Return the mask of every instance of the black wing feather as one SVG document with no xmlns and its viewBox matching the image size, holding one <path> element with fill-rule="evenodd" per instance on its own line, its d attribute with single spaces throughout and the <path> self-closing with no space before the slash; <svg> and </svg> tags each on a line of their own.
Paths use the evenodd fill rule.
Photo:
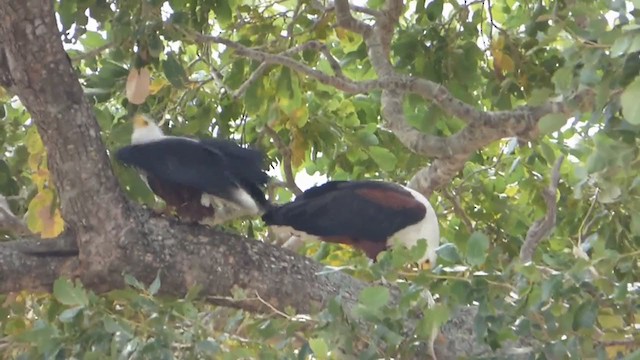
<svg viewBox="0 0 640 360">
<path fill-rule="evenodd" d="M 338 236 L 346 236 L 357 240 L 380 241 L 385 241 L 393 234 L 403 228 L 417 222 L 423 218 L 426 210 L 421 204 L 411 203 L 403 207 L 390 207 L 366 197 L 361 191 L 366 190 L 375 191 L 384 196 L 384 192 L 406 192 L 406 190 L 394 184 L 377 181 L 332 181 L 322 185 L 309 189 L 294 201 L 271 210 L 262 217 L 268 225 L 285 225 L 304 232 L 321 237 Z"/>
<path fill-rule="evenodd" d="M 266 209 L 271 207 L 262 189 L 269 181 L 269 177 L 263 169 L 264 163 L 264 154 L 260 151 L 248 148 L 243 148 L 233 141 L 224 139 L 202 139 L 200 143 L 216 152 L 222 153 L 227 161 L 228 166 L 228 170 L 238 181 L 241 185 L 262 207 Z"/>
<path fill-rule="evenodd" d="M 264 154 L 258 150 L 247 148 L 243 148 L 233 141 L 224 139 L 205 139 L 198 141 L 203 145 L 211 149 L 224 155 L 229 165 L 229 171 L 235 176 L 248 184 L 253 184 L 263 186 L 268 182 L 269 176 L 263 171 L 264 163 Z"/>
<path fill-rule="evenodd" d="M 238 180 L 229 171 L 230 166 L 222 153 L 213 150 L 189 139 L 173 138 L 168 138 L 143 144 L 126 146 L 117 151 L 116 158 L 123 163 L 140 169 L 164 181 L 194 188 L 200 191 L 216 195 L 227 199 L 232 200 L 232 190 L 237 187 Z"/>
</svg>

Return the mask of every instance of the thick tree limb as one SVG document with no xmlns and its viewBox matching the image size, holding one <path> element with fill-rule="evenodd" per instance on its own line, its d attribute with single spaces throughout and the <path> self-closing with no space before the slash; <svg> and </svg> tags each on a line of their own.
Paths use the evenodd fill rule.
<svg viewBox="0 0 640 360">
<path fill-rule="evenodd" d="M 109 266 L 114 269 L 122 269 L 147 283 L 151 282 L 157 270 L 161 271 L 163 293 L 182 297 L 193 285 L 203 286 L 201 296 L 212 297 L 214 303 L 229 305 L 227 298 L 235 287 L 243 289 L 250 295 L 256 293 L 280 310 L 290 305 L 302 313 L 320 310 L 332 297 L 343 291 L 347 307 L 354 305 L 358 293 L 366 285 L 340 272 L 321 275 L 315 275 L 323 269 L 322 265 L 272 245 L 200 226 L 185 225 L 160 217 L 150 217 L 145 211 L 136 211 L 134 216 L 136 221 L 142 224 L 141 232 L 145 235 L 140 242 L 129 247 L 127 253 Z M 0 246 L 0 293 L 25 289 L 50 290 L 50 286 L 57 276 L 64 275 L 75 277 L 79 272 L 77 257 L 43 256 L 44 252 L 40 244 L 24 241 L 13 241 Z M 92 288 L 99 292 L 116 289 L 122 286 L 122 271 L 114 271 L 100 284 L 93 284 Z M 271 311 L 262 304 L 235 302 L 232 306 L 254 311 Z M 56 240 L 44 240 L 43 244 L 53 243 L 58 248 L 68 247 L 68 238 L 66 236 Z M 142 267 L 152 267 L 149 271 L 142 272 L 131 265 L 137 263 Z M 24 254 L 27 252 L 41 254 L 37 256 Z"/>
<path fill-rule="evenodd" d="M 549 182 L 549 186 L 542 191 L 542 195 L 546 203 L 547 211 L 543 217 L 535 221 L 531 226 L 528 231 L 520 252 L 520 258 L 523 263 L 530 262 L 537 247 L 543 240 L 549 236 L 556 223 L 556 215 L 557 211 L 556 196 L 557 189 L 560 178 L 560 168 L 565 156 L 561 155 L 557 160 L 553 168 Z"/>
<path fill-rule="evenodd" d="M 328 272 L 318 275 L 324 268 L 321 264 L 273 245 L 200 226 L 180 224 L 173 220 L 157 217 L 150 217 L 147 211 L 133 211 L 135 221 L 143 224 L 141 230 L 144 235 L 141 242 L 128 249 L 127 256 L 116 260 L 113 270 L 103 283 L 98 284 L 93 281 L 91 288 L 99 293 L 122 287 L 122 273 L 126 272 L 135 276 L 141 281 L 148 284 L 152 282 L 157 270 L 161 271 L 162 286 L 159 293 L 167 295 L 184 296 L 188 288 L 197 284 L 202 289 L 200 295 L 215 304 L 245 309 L 249 311 L 269 313 L 290 306 L 300 313 L 309 313 L 323 308 L 329 300 L 339 294 L 347 311 L 355 305 L 360 291 L 367 285 L 341 272 Z M 0 293 L 22 290 L 34 290 L 51 291 L 53 282 L 60 276 L 77 277 L 82 270 L 76 256 L 45 256 L 41 245 L 58 243 L 49 248 L 68 248 L 74 239 L 65 235 L 58 239 L 38 242 L 19 240 L 0 245 Z M 493 354 L 488 346 L 478 343 L 473 332 L 473 317 L 477 310 L 474 306 L 460 309 L 440 330 L 441 338 L 434 346 L 440 360 L 482 354 Z M 236 288 L 243 289 L 247 295 L 247 300 L 236 300 L 231 297 L 231 291 Z M 504 351 L 511 351 L 517 344 L 506 344 Z M 40 253 L 36 256 L 28 255 L 24 251 Z M 256 294 L 265 301 L 256 301 Z M 131 261 L 138 266 L 132 267 Z M 123 270 L 116 270 L 119 265 Z"/>
<path fill-rule="evenodd" d="M 0 243 L 0 293 L 6 293 L 23 290 L 44 291 L 51 291 L 53 283 L 58 277 L 62 275 L 72 278 L 79 275 L 80 264 L 77 256 L 67 257 L 62 257 L 54 255 L 50 256 L 34 256 L 23 253 L 26 241 L 20 240 L 10 242 Z M 66 237 L 61 241 L 70 240 L 75 241 L 75 239 Z M 45 242 L 56 243 L 56 240 L 48 240 Z"/>
<path fill-rule="evenodd" d="M 79 250 L 75 241 L 73 234 L 68 233 L 64 233 L 56 239 L 49 239 L 43 240 L 33 236 L 27 237 L 20 240 L 3 243 L 3 246 L 7 246 L 19 252 L 24 255 L 46 257 L 63 257 L 78 256 Z"/>
</svg>

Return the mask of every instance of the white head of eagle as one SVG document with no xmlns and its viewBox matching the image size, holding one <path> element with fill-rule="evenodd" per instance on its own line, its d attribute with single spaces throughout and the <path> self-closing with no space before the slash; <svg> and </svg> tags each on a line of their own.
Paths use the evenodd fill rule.
<svg viewBox="0 0 640 360">
<path fill-rule="evenodd" d="M 165 137 L 164 133 L 159 126 L 155 123 L 151 117 L 145 114 L 139 114 L 133 117 L 133 130 L 131 138 L 131 144 L 141 144 L 161 139 Z"/>
<path fill-rule="evenodd" d="M 212 225 L 216 225 L 242 217 L 259 215 L 270 207 L 262 190 L 270 177 L 263 171 L 264 156 L 260 151 L 241 147 L 233 141 L 222 139 L 194 139 L 183 137 L 165 136 L 159 126 L 148 115 L 136 115 L 133 120 L 132 145 L 123 147 L 116 152 L 116 158 L 125 165 L 132 166 L 140 170 L 152 191 L 166 202 L 167 206 L 173 208 L 182 220 Z"/>
<path fill-rule="evenodd" d="M 419 260 L 422 266 L 427 260 L 433 268 L 437 258 L 436 252 L 440 241 L 440 231 L 437 217 L 433 208 L 427 199 L 421 194 L 414 190 L 398 184 L 380 181 L 362 180 L 364 181 L 330 181 L 322 185 L 310 188 L 300 195 L 292 202 L 279 206 L 275 206 L 262 216 L 267 225 L 283 228 L 294 235 L 313 238 L 328 242 L 346 244 L 364 251 L 367 256 L 375 261 L 378 253 L 398 245 L 403 245 L 409 248 L 415 246 L 421 238 L 427 241 L 427 248 L 425 254 Z"/>
</svg>

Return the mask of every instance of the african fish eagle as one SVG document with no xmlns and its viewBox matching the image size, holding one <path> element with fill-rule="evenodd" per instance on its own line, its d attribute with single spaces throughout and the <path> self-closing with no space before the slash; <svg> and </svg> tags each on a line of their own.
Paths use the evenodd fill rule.
<svg viewBox="0 0 640 360">
<path fill-rule="evenodd" d="M 184 221 L 212 225 L 217 225 L 240 217 L 260 215 L 268 208 L 269 204 L 262 189 L 270 177 L 262 170 L 263 154 L 256 150 L 241 147 L 232 141 L 220 139 L 205 139 L 197 140 L 184 137 L 166 136 L 155 122 L 147 115 L 139 114 L 134 117 L 133 122 L 134 129 L 131 139 L 131 145 L 119 149 L 115 157 L 124 164 L 138 169 L 152 191 L 166 202 L 167 206 L 175 209 L 177 215 Z"/>
<path fill-rule="evenodd" d="M 266 224 L 278 229 L 288 231 L 295 236 L 321 240 L 326 242 L 346 244 L 361 250 L 374 261 L 380 252 L 401 244 L 409 248 L 417 244 L 420 239 L 425 239 L 427 243 L 426 253 L 420 258 L 420 266 L 429 265 L 434 268 L 437 256 L 436 251 L 440 241 L 440 232 L 437 217 L 433 208 L 426 198 L 416 191 L 398 184 L 380 181 L 365 180 L 363 181 L 330 181 L 322 185 L 310 188 L 300 195 L 292 202 L 271 208 L 262 217 Z"/>
</svg>

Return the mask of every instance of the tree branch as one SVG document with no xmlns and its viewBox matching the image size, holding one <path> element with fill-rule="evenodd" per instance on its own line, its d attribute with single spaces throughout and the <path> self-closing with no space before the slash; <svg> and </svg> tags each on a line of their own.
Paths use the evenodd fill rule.
<svg viewBox="0 0 640 360">
<path fill-rule="evenodd" d="M 382 46 L 383 50 L 386 54 L 390 54 L 390 49 L 391 39 L 393 38 L 399 19 L 402 14 L 404 9 L 404 5 L 402 0 L 386 0 L 383 6 L 381 16 L 377 18 L 377 22 L 375 26 L 375 34 L 378 39 L 379 44 Z"/>
<path fill-rule="evenodd" d="M 329 62 L 336 77 L 347 80 L 344 76 L 341 68 L 338 62 L 331 54 L 327 47 L 323 44 L 317 41 L 311 41 L 292 48 L 280 53 L 279 55 L 288 56 L 307 50 L 314 50 L 322 52 Z M 233 93 L 232 96 L 234 99 L 238 99 L 244 95 L 251 84 L 252 84 L 260 78 L 269 67 L 271 63 L 263 61 L 255 71 L 251 74 L 249 78 L 242 83 Z"/>
<path fill-rule="evenodd" d="M 4 231 L 15 236 L 22 236 L 31 234 L 31 232 L 23 221 L 20 219 L 12 212 L 6 199 L 3 195 L 0 194 L 0 231 Z"/>
<path fill-rule="evenodd" d="M 340 90 L 350 93 L 364 93 L 376 90 L 379 86 L 378 81 L 354 81 L 338 75 L 331 76 L 321 71 L 313 69 L 306 65 L 287 56 L 279 54 L 272 54 L 249 48 L 233 41 L 216 36 L 210 36 L 191 32 L 187 32 L 177 27 L 181 31 L 195 42 L 204 43 L 215 43 L 222 44 L 230 48 L 235 50 L 238 55 L 242 56 L 268 64 L 276 64 L 285 66 L 302 74 L 311 77 L 324 84 L 332 86 Z M 309 49 L 321 50 L 322 45 L 318 42 L 313 41 L 306 44 Z"/>
<path fill-rule="evenodd" d="M 271 54 L 248 48 L 240 44 L 219 37 L 188 33 L 187 35 L 199 42 L 206 43 L 210 42 L 223 44 L 236 50 L 238 55 L 261 61 L 261 65 L 237 91 L 238 96 L 267 69 L 267 64 L 279 64 L 290 68 L 340 90 L 353 93 L 382 89 L 381 107 L 386 127 L 393 132 L 406 147 L 420 155 L 436 158 L 429 168 L 419 171 L 409 182 L 410 186 L 427 195 L 449 182 L 461 170 L 468 159 L 475 151 L 503 138 L 513 136 L 528 139 L 537 138 L 537 122 L 545 115 L 552 113 L 564 113 L 568 115 L 573 107 L 568 105 L 566 101 L 550 101 L 543 105 L 535 107 L 525 106 L 509 111 L 485 112 L 478 109 L 457 99 L 443 86 L 427 80 L 410 77 L 396 73 L 390 63 L 386 36 L 388 28 L 378 23 L 365 38 L 369 51 L 369 57 L 380 80 L 357 82 L 344 78 L 338 63 L 323 44 L 314 41 L 306 43 L 288 50 L 280 54 Z M 422 133 L 409 125 L 406 120 L 402 104 L 407 93 L 415 93 L 439 106 L 449 115 L 458 117 L 468 123 L 467 127 L 452 136 L 444 138 Z M 335 76 L 330 76 L 286 56 L 307 49 L 323 52 L 334 70 Z M 388 18 L 396 19 L 402 12 L 402 1 L 393 0 L 387 3 L 385 12 Z M 589 90 L 575 95 L 571 102 L 582 104 L 589 103 L 593 95 Z"/>
<path fill-rule="evenodd" d="M 132 244 L 124 257 L 116 259 L 109 276 L 103 278 L 103 282 L 84 283 L 87 287 L 99 293 L 121 288 L 123 284 L 123 272 L 133 275 L 143 283 L 151 283 L 160 269 L 162 278 L 161 295 L 183 296 L 189 289 L 197 284 L 202 289 L 199 295 L 210 303 L 244 309 L 251 312 L 272 313 L 274 309 L 283 309 L 289 306 L 302 314 L 315 312 L 325 307 L 332 298 L 339 295 L 348 315 L 357 303 L 359 293 L 368 285 L 339 271 L 327 272 L 321 264 L 273 245 L 201 226 L 181 224 L 174 220 L 150 215 L 147 211 L 137 210 L 132 212 L 135 221 L 142 224 L 140 230 L 144 235 L 140 243 Z M 72 278 L 78 277 L 82 271 L 78 257 L 45 255 L 42 246 L 61 249 L 67 248 L 75 241 L 68 233 L 59 238 L 43 241 L 39 245 L 37 240 L 19 240 L 0 244 L 0 294 L 21 290 L 34 290 L 51 291 L 53 282 L 60 276 Z M 475 354 L 494 354 L 489 347 L 477 341 L 473 328 L 473 315 L 478 310 L 474 307 L 466 307 L 458 310 L 440 330 L 441 338 L 435 345 L 435 350 L 441 359 L 463 357 Z M 234 299 L 231 292 L 237 289 L 242 289 L 248 298 Z M 510 349 L 518 344 L 505 344 L 504 349 Z M 255 293 L 264 301 L 255 301 Z M 26 255 L 26 250 L 40 255 Z"/>
<path fill-rule="evenodd" d="M 545 215 L 532 224 L 527 233 L 525 241 L 521 247 L 520 258 L 523 263 L 530 262 L 537 247 L 551 232 L 556 223 L 556 215 L 557 211 L 556 196 L 557 189 L 560 177 L 560 168 L 565 156 L 561 155 L 557 160 L 552 171 L 549 186 L 542 191 L 542 195 L 546 203 L 547 211 Z"/>
<path fill-rule="evenodd" d="M 44 291 L 51 291 L 53 283 L 59 276 L 66 276 L 72 278 L 78 276 L 80 267 L 78 257 L 56 256 L 58 254 L 37 256 L 25 254 L 24 251 L 31 245 L 37 246 L 34 239 L 30 241 L 22 240 L 18 240 L 8 242 L 0 243 L 0 293 L 6 293 L 23 290 Z M 68 240 L 75 241 L 75 239 L 70 237 L 65 237 L 61 239 L 68 245 Z M 42 243 L 54 243 L 59 242 L 56 240 L 46 240 Z"/>
<path fill-rule="evenodd" d="M 296 196 L 301 194 L 302 190 L 299 188 L 295 182 L 295 178 L 292 170 L 292 166 L 291 149 L 286 145 L 284 143 L 280 137 L 277 132 L 267 125 L 265 125 L 264 130 L 271 138 L 276 146 L 282 157 L 282 164 L 285 177 L 285 181 L 287 188 L 293 192 Z"/>
<path fill-rule="evenodd" d="M 99 47 L 90 50 L 79 54 L 78 55 L 71 58 L 71 61 L 76 63 L 87 59 L 93 58 L 97 56 L 106 50 L 110 49 L 116 45 L 114 42 L 110 41 Z"/>
<path fill-rule="evenodd" d="M 352 14 L 350 5 L 348 0 L 335 0 L 335 8 L 337 23 L 337 25 L 346 29 L 360 34 L 364 36 L 371 32 L 372 29 L 370 25 L 367 24 L 360 20 L 355 19 Z"/>
</svg>

